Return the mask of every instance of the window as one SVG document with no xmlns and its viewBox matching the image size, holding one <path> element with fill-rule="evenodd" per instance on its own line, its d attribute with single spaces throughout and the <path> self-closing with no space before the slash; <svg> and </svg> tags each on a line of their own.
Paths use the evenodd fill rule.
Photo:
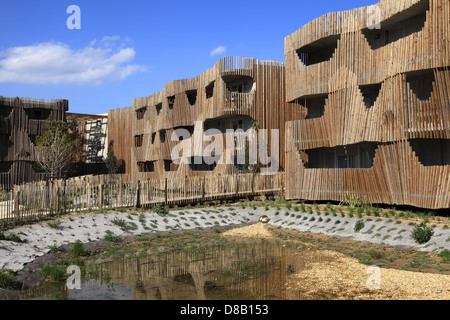
<svg viewBox="0 0 450 320">
<path fill-rule="evenodd" d="M 333 35 L 328 37 L 323 38 L 305 46 L 297 50 L 297 54 L 304 65 L 307 66 L 327 61 L 331 59 L 335 52 L 337 48 L 340 39 L 340 35 Z"/>
<path fill-rule="evenodd" d="M 190 106 L 194 106 L 196 104 L 197 96 L 197 90 L 188 90 L 190 91 L 186 91 L 186 95 Z"/>
<path fill-rule="evenodd" d="M 212 97 L 213 97 L 215 81 L 212 81 L 205 89 L 206 94 L 206 98 L 208 99 Z"/>
<path fill-rule="evenodd" d="M 160 142 L 163 143 L 165 142 L 166 138 L 166 132 L 165 130 L 161 130 L 160 133 Z"/>
<path fill-rule="evenodd" d="M 154 172 L 154 161 L 148 161 L 146 162 L 139 162 L 137 163 L 139 171 L 140 172 Z"/>
<path fill-rule="evenodd" d="M 214 170 L 216 166 L 216 162 L 215 161 L 211 164 L 209 164 L 205 162 L 203 157 L 191 157 L 190 162 L 190 166 L 191 170 L 195 172 L 202 171 L 212 171 Z"/>
<path fill-rule="evenodd" d="M 142 120 L 144 117 L 145 113 L 147 109 L 148 108 L 145 107 L 141 108 L 137 110 L 136 111 L 137 120 Z"/>
<path fill-rule="evenodd" d="M 136 135 L 135 138 L 135 147 L 142 147 L 143 143 L 143 134 L 139 135 Z"/>
<path fill-rule="evenodd" d="M 319 96 L 303 98 L 300 99 L 300 105 L 306 108 L 307 108 L 307 114 L 305 119 L 313 119 L 322 117 L 324 114 L 326 102 L 328 96 L 329 95 L 325 94 Z"/>
<path fill-rule="evenodd" d="M 25 109 L 26 114 L 30 120 L 48 120 L 50 116 L 51 112 L 51 110 L 45 109 Z"/>
<path fill-rule="evenodd" d="M 406 37 L 414 33 L 422 30 L 426 21 L 426 12 L 429 8 L 429 0 L 422 0 L 409 8 L 392 16 L 386 20 L 381 22 L 381 28 L 377 29 L 378 28 L 371 29 L 367 28 L 362 31 L 370 46 L 374 50 L 380 48 Z"/>
<path fill-rule="evenodd" d="M 407 75 L 406 78 L 408 89 L 412 90 L 412 91 L 419 100 L 425 101 L 429 99 L 433 90 L 433 84 L 435 80 L 434 74 L 433 70 L 427 70 L 425 71 L 414 72 Z"/>
<path fill-rule="evenodd" d="M 167 98 L 168 102 L 168 105 L 171 110 L 174 106 L 175 102 L 175 96 L 171 96 Z"/>
<path fill-rule="evenodd" d="M 365 107 L 369 109 L 369 108 L 373 107 L 379 95 L 379 93 L 381 89 L 381 83 L 377 83 L 379 84 L 363 85 L 359 86 L 359 88 L 363 96 L 363 99 Z"/>
<path fill-rule="evenodd" d="M 373 163 L 377 146 L 375 142 L 364 142 L 356 144 L 344 146 L 340 146 L 328 148 L 320 148 L 307 150 L 305 151 L 308 155 L 308 163 L 305 165 L 309 168 L 356 168 L 365 169 L 373 167 Z"/>
<path fill-rule="evenodd" d="M 439 166 L 450 165 L 450 139 L 415 139 L 410 141 L 410 144 L 418 159 L 423 166 Z"/>
<path fill-rule="evenodd" d="M 155 106 L 156 108 L 157 115 L 160 115 L 162 111 L 162 103 L 159 104 Z"/>
<path fill-rule="evenodd" d="M 154 132 L 153 134 L 152 132 L 151 143 L 154 144 L 156 136 L 156 132 Z"/>
<path fill-rule="evenodd" d="M 179 165 L 176 164 L 171 161 L 173 160 L 164 160 L 164 170 L 167 172 L 173 171 L 177 171 L 179 166 Z"/>
</svg>

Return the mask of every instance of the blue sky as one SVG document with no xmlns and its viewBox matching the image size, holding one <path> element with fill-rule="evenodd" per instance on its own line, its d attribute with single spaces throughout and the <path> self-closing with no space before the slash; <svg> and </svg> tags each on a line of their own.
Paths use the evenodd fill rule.
<svg viewBox="0 0 450 320">
<path fill-rule="evenodd" d="M 63 98 L 69 100 L 69 112 L 94 114 L 105 113 L 110 109 L 131 106 L 134 98 L 148 96 L 161 90 L 168 81 L 194 77 L 212 67 L 220 58 L 231 55 L 268 60 L 284 61 L 284 38 L 315 18 L 329 12 L 346 10 L 377 3 L 377 0 L 324 0 L 308 1 L 300 0 L 256 1 L 250 0 L 242 1 L 150 0 L 110 1 L 90 0 L 16 0 L 0 2 L 0 39 L 0 96 L 22 96 L 38 98 Z M 81 29 L 68 30 L 66 22 L 71 16 L 66 9 L 71 5 L 77 5 L 81 11 Z"/>
</svg>

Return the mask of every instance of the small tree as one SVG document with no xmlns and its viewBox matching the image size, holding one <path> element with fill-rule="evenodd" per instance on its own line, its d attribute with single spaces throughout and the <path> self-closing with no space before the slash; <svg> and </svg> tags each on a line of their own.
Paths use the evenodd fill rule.
<svg viewBox="0 0 450 320">
<path fill-rule="evenodd" d="M 81 143 L 74 133 L 70 132 L 68 124 L 62 121 L 50 121 L 46 123 L 46 132 L 37 138 L 38 145 L 35 149 L 36 159 L 40 167 L 47 172 L 52 179 L 64 175 L 68 172 L 73 161 L 74 161 L 81 151 Z"/>
<path fill-rule="evenodd" d="M 117 160 L 112 149 L 108 149 L 107 157 L 105 159 L 105 161 L 104 161 L 107 168 L 109 174 L 115 174 L 117 173 L 119 168 L 118 167 Z"/>
</svg>

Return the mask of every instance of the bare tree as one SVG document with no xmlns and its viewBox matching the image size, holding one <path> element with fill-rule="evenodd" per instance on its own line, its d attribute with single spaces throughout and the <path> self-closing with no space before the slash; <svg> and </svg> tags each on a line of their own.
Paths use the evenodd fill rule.
<svg viewBox="0 0 450 320">
<path fill-rule="evenodd" d="M 38 145 L 35 149 L 36 160 L 40 167 L 47 172 L 52 179 L 53 179 L 59 176 L 64 176 L 69 171 L 70 166 L 81 150 L 81 142 L 77 139 L 75 134 L 70 132 L 68 124 L 62 121 L 50 121 L 46 123 L 46 132 L 37 138 Z"/>
</svg>

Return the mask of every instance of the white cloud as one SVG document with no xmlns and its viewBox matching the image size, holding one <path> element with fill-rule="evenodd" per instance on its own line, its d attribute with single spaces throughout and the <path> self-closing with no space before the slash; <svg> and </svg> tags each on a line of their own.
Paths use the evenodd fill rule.
<svg viewBox="0 0 450 320">
<path fill-rule="evenodd" d="M 120 81 L 135 73 L 148 71 L 145 66 L 130 63 L 135 59 L 135 52 L 133 48 L 127 48 L 121 45 L 119 49 L 113 49 L 120 37 L 116 36 L 111 37 L 105 36 L 101 41 L 92 40 L 87 47 L 76 51 L 63 43 L 48 42 L 27 46 L 10 48 L 0 53 L 0 83 L 12 82 L 16 83 L 37 84 L 100 84 L 104 81 Z M 99 47 L 94 47 L 97 43 Z"/>
<path fill-rule="evenodd" d="M 219 46 L 210 52 L 210 56 L 219 55 L 225 53 L 227 49 L 227 47 L 223 46 Z"/>
</svg>

